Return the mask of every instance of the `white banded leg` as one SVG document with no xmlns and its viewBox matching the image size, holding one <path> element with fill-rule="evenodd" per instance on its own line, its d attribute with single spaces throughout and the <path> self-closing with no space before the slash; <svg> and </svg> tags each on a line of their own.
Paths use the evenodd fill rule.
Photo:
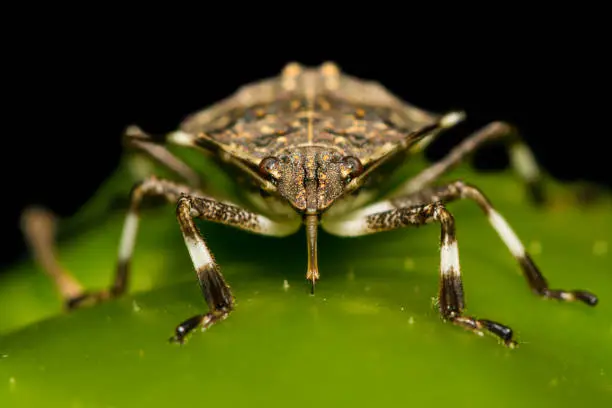
<svg viewBox="0 0 612 408">
<path fill-rule="evenodd" d="M 503 140 L 507 146 L 512 166 L 526 184 L 531 198 L 537 203 L 541 203 L 544 199 L 541 172 L 531 150 L 521 139 L 516 129 L 512 126 L 503 122 L 493 122 L 476 132 L 450 151 L 447 155 L 418 174 L 396 189 L 393 195 L 398 196 L 413 194 L 427 187 L 444 174 L 462 162 L 484 144 L 496 140 Z"/>
<path fill-rule="evenodd" d="M 133 252 L 139 221 L 139 208 L 144 196 L 155 195 L 165 197 L 168 201 L 176 203 L 181 193 L 193 191 L 190 187 L 165 180 L 158 180 L 153 176 L 133 186 L 131 193 L 131 205 L 125 220 L 119 245 L 118 258 L 114 280 L 110 288 L 97 291 L 86 291 L 81 284 L 59 265 L 54 248 L 54 227 L 55 219 L 49 210 L 32 208 L 25 211 L 22 217 L 22 227 L 27 241 L 36 258 L 46 272 L 55 282 L 68 310 L 97 303 L 123 294 L 128 285 L 130 260 Z"/>
<path fill-rule="evenodd" d="M 470 199 L 477 203 L 487 217 L 491 225 L 512 254 L 516 258 L 529 285 L 534 292 L 542 297 L 568 301 L 581 301 L 591 306 L 597 305 L 597 297 L 591 293 L 583 290 L 566 290 L 550 289 L 546 280 L 535 264 L 517 235 L 505 219 L 492 205 L 485 195 L 476 187 L 460 181 L 456 181 L 447 185 L 425 189 L 418 193 L 405 197 L 396 198 L 390 202 L 398 207 L 415 200 L 432 200 L 447 203 L 459 199 Z"/>
<path fill-rule="evenodd" d="M 125 220 L 119 246 L 117 270 L 115 280 L 111 290 L 112 294 L 116 296 L 120 295 L 125 291 L 127 287 L 131 260 L 136 240 L 138 228 L 140 207 L 144 198 L 148 196 L 154 196 L 163 197 L 168 203 L 175 204 L 183 193 L 202 194 L 189 186 L 171 181 L 162 179 L 157 179 L 154 175 L 134 185 L 132 189 L 131 194 L 131 205 Z"/>
<path fill-rule="evenodd" d="M 366 209 L 356 216 L 345 219 L 322 220 L 322 228 L 333 234 L 343 236 L 356 236 L 397 229 L 402 227 L 419 226 L 433 222 L 439 223 L 441 230 L 440 280 L 439 291 L 439 310 L 442 318 L 462 327 L 480 334 L 486 331 L 498 337 L 509 347 L 514 347 L 517 343 L 512 339 L 513 335 L 511 328 L 493 321 L 463 315 L 464 305 L 464 295 L 461 277 L 458 246 L 455 233 L 455 225 L 454 218 L 442 203 L 429 201 L 429 203 L 407 204 L 401 207 L 395 207 L 393 203 L 389 202 L 378 203 Z M 374 211 L 378 209 L 383 211 Z"/>
<path fill-rule="evenodd" d="M 67 298 L 67 308 L 72 309 L 92 304 L 114 297 L 119 297 L 126 291 L 129 283 L 129 275 L 131 260 L 136 240 L 139 223 L 139 213 L 143 198 L 149 196 L 157 196 L 165 198 L 168 203 L 176 203 L 182 193 L 196 191 L 188 186 L 152 176 L 135 184 L 131 191 L 130 196 L 131 203 L 125 219 L 119 244 L 117 265 L 113 283 L 109 289 L 82 293 L 78 296 Z"/>
<path fill-rule="evenodd" d="M 196 197 L 184 194 L 178 199 L 177 212 L 177 218 L 203 294 L 209 308 L 209 312 L 191 317 L 178 325 L 171 340 L 182 344 L 186 336 L 197 327 L 208 328 L 218 321 L 226 318 L 234 306 L 234 299 L 229 286 L 225 281 L 215 260 L 192 218 L 200 218 L 204 220 L 220 223 L 263 235 L 282 237 L 296 232 L 301 226 L 301 218 L 297 216 L 286 222 L 276 222 L 266 217 L 230 204 L 223 203 L 209 198 Z"/>
<path fill-rule="evenodd" d="M 597 297 L 592 293 L 582 290 L 569 290 L 550 289 L 546 280 L 535 264 L 517 235 L 502 215 L 496 211 L 484 194 L 476 187 L 465 183 L 461 181 L 457 181 L 448 185 L 434 189 L 443 201 L 447 202 L 453 200 L 466 198 L 475 201 L 487 216 L 491 225 L 496 231 L 511 253 L 516 258 L 529 285 L 534 292 L 542 297 L 556 299 L 566 301 L 580 301 L 591 306 L 595 306 L 598 301 Z"/>
</svg>

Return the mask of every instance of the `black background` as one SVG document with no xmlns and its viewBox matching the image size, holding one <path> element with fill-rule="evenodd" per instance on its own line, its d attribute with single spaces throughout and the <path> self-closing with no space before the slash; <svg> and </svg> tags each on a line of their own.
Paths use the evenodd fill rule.
<svg viewBox="0 0 612 408">
<path fill-rule="evenodd" d="M 183 117 L 228 95 L 244 83 L 277 74 L 288 60 L 317 65 L 326 60 L 336 61 L 344 71 L 356 76 L 378 80 L 401 97 L 418 106 L 438 111 L 462 108 L 468 113 L 468 121 L 444 136 L 433 147 L 430 157 L 435 160 L 469 133 L 493 120 L 507 120 L 518 126 L 545 170 L 563 180 L 585 179 L 611 186 L 608 142 L 610 138 L 609 87 L 606 41 L 595 24 L 586 30 L 563 22 L 539 24 L 527 31 L 521 21 L 514 21 L 512 27 L 494 22 L 470 38 L 459 37 L 458 32 L 428 35 L 418 30 L 381 31 L 373 38 L 369 27 L 346 29 L 339 35 L 297 42 L 289 28 L 265 35 L 258 29 L 236 33 L 231 30 L 191 31 L 183 37 L 167 36 L 171 27 L 125 22 L 87 29 L 87 21 L 78 26 L 47 26 L 31 40 L 22 39 L 7 51 L 3 96 L 10 106 L 5 124 L 1 162 L 4 181 L 0 266 L 12 262 L 24 249 L 18 226 L 19 211 L 27 204 L 40 203 L 67 217 L 81 206 L 119 162 L 121 132 L 132 122 L 153 133 L 172 131 Z M 502 149 L 487 149 L 476 157 L 480 168 L 503 168 L 508 162 Z M 330 25 L 310 26 L 312 31 L 331 30 Z"/>
</svg>

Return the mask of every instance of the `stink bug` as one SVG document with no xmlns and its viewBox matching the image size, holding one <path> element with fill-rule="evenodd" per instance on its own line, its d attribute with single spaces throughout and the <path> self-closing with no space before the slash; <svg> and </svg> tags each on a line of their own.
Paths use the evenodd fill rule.
<svg viewBox="0 0 612 408">
<path fill-rule="evenodd" d="M 445 320 L 477 333 L 490 332 L 511 348 L 517 344 L 509 327 L 497 322 L 464 315 L 464 297 L 454 219 L 445 204 L 460 199 L 472 200 L 478 205 L 520 266 L 531 289 L 539 296 L 567 301 L 581 301 L 593 307 L 598 302 L 596 296 L 586 291 L 551 289 L 510 226 L 478 188 L 461 181 L 435 186 L 436 180 L 466 158 L 485 142 L 498 139 L 506 143 L 515 168 L 535 198 L 539 198 L 540 172 L 532 154 L 513 127 L 503 122 L 494 122 L 471 135 L 440 160 L 381 197 L 380 181 L 393 171 L 410 156 L 422 152 L 436 136 L 464 119 L 463 111 L 438 114 L 415 107 L 401 100 L 378 83 L 361 80 L 343 73 L 332 62 L 316 67 L 306 67 L 296 63 L 288 64 L 279 76 L 246 85 L 226 99 L 186 118 L 175 131 L 161 137 L 150 136 L 135 126 L 127 129 L 125 136 L 128 145 L 152 156 L 183 179 L 179 182 L 151 177 L 139 182 L 131 191 L 131 205 L 122 232 L 116 276 L 110 290 L 88 293 L 59 269 L 50 271 L 71 309 L 122 295 L 126 290 L 129 267 L 137 232 L 141 202 L 146 196 L 160 196 L 175 205 L 179 225 L 209 310 L 186 320 L 178 325 L 171 340 L 181 343 L 194 328 L 207 328 L 227 317 L 235 307 L 234 297 L 207 245 L 194 222 L 194 218 L 225 224 L 256 233 L 280 237 L 296 233 L 304 224 L 307 237 L 307 277 L 313 288 L 320 275 L 317 259 L 317 232 L 319 227 L 338 236 L 356 236 L 431 223 L 439 224 L 441 231 L 439 310 Z M 200 150 L 212 155 L 221 168 L 241 176 L 236 179 L 241 185 L 240 203 L 221 201 L 201 189 L 198 175 L 166 148 L 167 143 Z"/>
</svg>

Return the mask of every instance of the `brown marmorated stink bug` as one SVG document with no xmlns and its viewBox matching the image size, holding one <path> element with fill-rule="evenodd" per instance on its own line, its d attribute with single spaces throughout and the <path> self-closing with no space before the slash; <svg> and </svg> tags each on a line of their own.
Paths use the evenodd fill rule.
<svg viewBox="0 0 612 408">
<path fill-rule="evenodd" d="M 537 295 L 567 301 L 578 300 L 592 306 L 597 304 L 597 296 L 585 291 L 551 289 L 512 229 L 478 188 L 461 181 L 434 186 L 436 180 L 467 157 L 485 142 L 498 139 L 506 143 L 515 169 L 536 198 L 540 180 L 538 167 L 530 151 L 510 124 L 494 122 L 467 138 L 441 160 L 424 169 L 385 197 L 379 197 L 380 183 L 408 157 L 423 151 L 436 135 L 464 119 L 462 111 L 440 115 L 425 111 L 400 100 L 378 83 L 366 81 L 341 73 L 335 64 L 328 62 L 318 67 L 305 67 L 296 63 L 287 64 L 280 75 L 244 86 L 228 98 L 188 117 L 176 131 L 160 138 L 148 135 L 136 127 L 129 128 L 125 136 L 128 144 L 153 157 L 183 178 L 184 183 L 151 177 L 138 183 L 131 192 L 131 206 L 122 231 L 116 276 L 110 289 L 98 292 L 85 292 L 78 283 L 54 263 L 40 231 L 35 234 L 34 221 L 43 219 L 34 210 L 25 217 L 26 235 L 71 309 L 122 295 L 126 290 L 129 266 L 136 237 L 141 201 L 146 196 L 159 196 L 176 205 L 177 219 L 209 310 L 178 325 L 171 340 L 181 343 L 197 327 L 206 328 L 227 317 L 234 307 L 234 297 L 219 268 L 194 222 L 195 217 L 261 234 L 280 237 L 295 233 L 305 224 L 307 239 L 307 278 L 314 286 L 319 276 L 317 260 L 317 231 L 319 227 L 338 236 L 357 236 L 436 222 L 441 228 L 439 311 L 443 319 L 480 334 L 486 331 L 500 338 L 507 347 L 517 346 L 511 328 L 497 322 L 464 315 L 464 299 L 454 221 L 445 204 L 462 198 L 475 201 L 519 264 L 530 287 Z M 210 153 L 224 170 L 241 173 L 243 201 L 240 206 L 216 199 L 199 190 L 198 175 L 165 147 L 166 143 L 198 149 Z"/>
</svg>

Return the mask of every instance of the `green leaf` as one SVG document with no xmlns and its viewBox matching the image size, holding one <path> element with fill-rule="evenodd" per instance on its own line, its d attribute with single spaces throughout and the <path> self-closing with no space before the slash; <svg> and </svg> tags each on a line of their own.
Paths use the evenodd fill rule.
<svg viewBox="0 0 612 408">
<path fill-rule="evenodd" d="M 261 237 L 216 224 L 200 225 L 238 300 L 237 308 L 228 319 L 204 333 L 196 332 L 184 346 L 167 343 L 177 323 L 206 309 L 171 206 L 148 209 L 143 215 L 136 248 L 130 294 L 119 300 L 65 314 L 49 280 L 28 260 L 18 263 L 0 279 L 0 406 L 90 407 L 179 406 L 405 406 L 500 407 L 535 406 L 607 406 L 612 400 L 612 265 L 609 247 L 612 237 L 612 202 L 608 193 L 590 205 L 575 205 L 567 188 L 551 181 L 552 204 L 546 209 L 535 208 L 526 200 L 522 186 L 512 173 L 476 174 L 463 167 L 452 174 L 480 186 L 516 230 L 553 288 L 592 290 L 601 300 L 595 308 L 540 299 L 530 292 L 514 259 L 473 202 L 457 202 L 449 206 L 456 220 L 468 313 L 505 323 L 514 329 L 521 346 L 514 350 L 504 348 L 491 336 L 480 337 L 440 320 L 435 307 L 439 261 L 437 225 L 350 239 L 320 234 L 320 266 L 322 278 L 313 297 L 304 278 L 306 263 L 306 241 L 303 233 L 284 239 Z M 59 251 L 62 263 L 89 288 L 105 287 L 111 280 L 124 210 L 114 208 L 112 197 L 126 197 L 131 183 L 142 174 L 131 174 L 124 165 L 77 216 L 65 222 Z"/>
</svg>

